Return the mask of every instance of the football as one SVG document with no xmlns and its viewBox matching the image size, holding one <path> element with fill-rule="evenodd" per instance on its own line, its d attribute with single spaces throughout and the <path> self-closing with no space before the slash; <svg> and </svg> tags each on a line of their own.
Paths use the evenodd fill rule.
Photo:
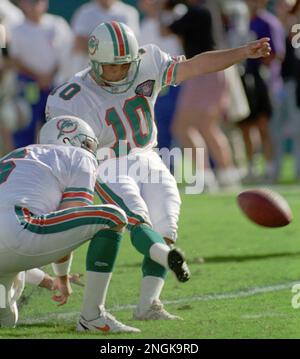
<svg viewBox="0 0 300 359">
<path fill-rule="evenodd" d="M 243 213 L 251 220 L 255 223 L 262 226 L 267 227 L 275 228 L 276 227 L 282 227 L 288 225 L 292 221 L 293 217 L 292 212 L 288 203 L 282 196 L 275 192 L 268 189 L 253 189 L 251 190 L 243 191 L 238 195 L 237 200 L 239 206 Z"/>
</svg>

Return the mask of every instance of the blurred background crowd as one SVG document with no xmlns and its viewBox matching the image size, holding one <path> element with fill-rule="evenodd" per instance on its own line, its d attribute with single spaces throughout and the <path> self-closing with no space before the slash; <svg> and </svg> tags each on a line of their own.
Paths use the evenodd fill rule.
<svg viewBox="0 0 300 359">
<path fill-rule="evenodd" d="M 300 0 L 95 0 L 91 1 L 77 0 L 0 0 L 0 23 L 7 29 L 7 46 L 0 52 L 0 157 L 14 148 L 25 146 L 36 141 L 36 134 L 44 119 L 45 106 L 48 95 L 57 86 L 67 81 L 72 75 L 88 66 L 87 47 L 88 36 L 98 23 L 114 20 L 123 22 L 133 29 L 141 45 L 153 43 L 172 55 L 185 55 L 187 59 L 206 51 L 239 46 L 254 39 L 267 36 L 271 39 L 272 55 L 265 60 L 250 60 L 222 72 L 198 77 L 179 86 L 164 89 L 158 99 L 155 112 L 158 129 L 158 147 L 205 148 L 205 187 L 207 191 L 214 191 L 243 183 L 278 183 L 281 179 L 284 163 L 288 157 L 293 167 L 292 181 L 300 181 L 300 48 L 300 37 L 294 25 L 300 23 Z"/>
</svg>

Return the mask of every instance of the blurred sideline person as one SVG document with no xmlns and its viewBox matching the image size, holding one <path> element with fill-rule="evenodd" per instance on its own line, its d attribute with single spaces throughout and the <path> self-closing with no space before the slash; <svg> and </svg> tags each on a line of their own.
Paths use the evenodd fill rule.
<svg viewBox="0 0 300 359">
<path fill-rule="evenodd" d="M 120 0 L 93 0 L 81 6 L 75 13 L 72 19 L 71 23 L 75 38 L 75 42 L 73 51 L 73 55 L 71 60 L 72 74 L 81 70 L 88 66 L 88 38 L 96 26 L 103 22 L 118 21 L 126 24 L 133 29 L 136 36 L 139 36 L 139 16 L 138 12 L 134 7 L 127 4 Z"/>
<path fill-rule="evenodd" d="M 12 137 L 12 133 L 10 129 L 10 124 L 7 120 L 7 116 L 4 112 L 5 103 L 7 98 L 7 87 L 6 85 L 7 81 L 7 77 L 5 71 L 5 61 L 2 55 L 1 48 L 0 50 L 0 157 L 2 157 L 5 153 L 9 152 L 14 149 L 13 141 Z"/>
<path fill-rule="evenodd" d="M 284 30 L 278 19 L 272 14 L 266 10 L 266 0 L 247 0 L 246 2 L 249 8 L 250 16 L 250 29 L 252 38 L 258 38 L 265 36 L 270 38 L 272 52 L 269 58 L 261 60 L 249 60 L 246 65 L 246 72 L 244 78 L 245 87 L 251 111 L 249 118 L 239 123 L 245 144 L 248 163 L 248 173 L 245 179 L 246 182 L 258 181 L 254 166 L 254 154 L 255 150 L 253 141 L 251 134 L 253 128 L 257 129 L 262 147 L 265 166 L 264 180 L 268 182 L 275 180 L 276 174 L 276 157 L 279 150 L 278 146 L 280 134 L 276 133 L 276 124 L 280 120 L 283 90 L 283 83 L 281 75 L 281 64 L 285 55 L 285 47 Z"/>
<path fill-rule="evenodd" d="M 226 0 L 222 1 L 222 5 L 223 15 L 225 15 L 226 29 L 226 41 L 230 47 L 235 47 L 239 46 L 244 43 L 249 39 L 249 10 L 247 5 L 244 0 Z"/>
<path fill-rule="evenodd" d="M 14 134 L 14 144 L 16 148 L 25 146 L 35 142 L 35 137 L 38 129 L 44 121 L 44 113 L 47 96 L 53 87 L 64 80 L 64 72 L 68 66 L 67 61 L 70 57 L 70 53 L 72 46 L 72 33 L 70 28 L 66 21 L 61 17 L 49 14 L 47 14 L 48 4 L 48 0 L 18 0 L 18 4 L 24 13 L 25 17 L 24 21 L 20 25 L 13 27 L 9 44 L 9 53 L 13 60 L 15 68 L 18 74 L 18 86 L 21 96 L 31 105 L 32 113 L 32 119 L 28 126 Z"/>
<path fill-rule="evenodd" d="M 5 26 L 6 29 L 8 33 L 7 35 L 9 36 L 11 29 L 16 26 L 22 23 L 23 19 L 24 21 L 24 16 L 21 10 L 8 0 L 1 0 L 0 5 L 0 23 Z"/>
<path fill-rule="evenodd" d="M 8 59 L 8 55 L 7 42 L 6 47 L 1 49 L 0 50 L 0 157 L 14 149 L 14 143 L 12 135 L 13 128 L 15 129 L 18 118 L 16 107 L 12 100 L 13 74 L 10 70 L 10 65 Z M 6 30 L 6 41 L 8 42 L 10 38 L 12 28 L 20 24 L 25 19 L 22 11 L 8 0 L 4 0 L 0 2 L 0 24 L 4 26 Z"/>
<path fill-rule="evenodd" d="M 209 73 L 222 70 L 248 58 L 267 57 L 270 52 L 268 37 L 235 49 L 203 53 L 188 60 L 172 57 L 153 44 L 140 47 L 132 30 L 123 23 L 113 22 L 100 24 L 92 33 L 89 40 L 89 53 L 91 66 L 73 76 L 67 84 L 58 88 L 48 97 L 47 112 L 50 117 L 66 114 L 83 117 L 93 129 L 102 147 L 106 149 L 106 154 L 102 154 L 96 188 L 97 193 L 104 203 L 113 203 L 123 208 L 128 217 L 128 227 L 132 244 L 145 257 L 142 266 L 143 279 L 139 304 L 133 313 L 136 320 L 173 320 L 179 318 L 167 312 L 160 301 L 160 295 L 163 288 L 167 271 L 165 263 L 166 257 L 158 254 L 158 248 L 167 253 L 176 241 L 181 200 L 175 179 L 154 150 L 157 143 L 157 131 L 154 118 L 154 108 L 157 97 L 162 88 L 169 86 L 175 86 L 186 80 Z M 177 280 L 184 282 L 189 279 L 190 274 L 182 259 L 178 255 L 178 264 Z M 106 174 L 109 168 L 118 170 Z"/>
<path fill-rule="evenodd" d="M 300 52 L 293 46 L 292 41 L 294 34 L 292 30 L 293 25 L 296 24 L 299 19 L 300 1 L 298 0 L 293 2 L 286 0 L 278 0 L 275 7 L 275 13 L 284 27 L 286 35 L 286 54 L 282 66 L 283 90 L 281 111 L 277 117 L 278 121 L 274 125 L 274 129 L 277 133 L 277 144 L 278 148 L 275 152 L 275 167 L 274 180 L 278 180 L 282 167 L 282 163 L 285 151 L 284 142 L 288 133 L 293 142 L 293 153 L 295 161 L 295 174 L 297 179 L 300 180 L 300 112 L 297 106 L 296 95 L 296 89 L 297 77 L 299 76 L 300 64 Z"/>
<path fill-rule="evenodd" d="M 14 149 L 13 133 L 27 126 L 31 119 L 31 110 L 29 104 L 20 96 L 18 96 L 16 86 L 16 80 L 14 72 L 9 69 L 9 61 L 6 56 L 2 56 L 0 52 L 0 157 Z"/>
<path fill-rule="evenodd" d="M 215 163 L 217 169 L 218 181 L 221 186 L 229 186 L 237 184 L 239 181 L 237 172 L 233 164 L 231 149 L 228 140 L 220 126 L 220 122 L 226 109 L 228 102 L 228 97 L 224 73 L 220 71 L 221 72 L 211 73 L 192 78 L 182 85 L 182 89 L 177 104 L 176 114 L 173 125 L 173 131 L 174 135 L 183 148 L 191 148 L 194 150 L 200 147 L 204 147 L 206 155 L 205 172 L 205 182 L 206 190 L 213 191 L 217 189 L 218 185 L 214 172 L 211 170 L 208 156 L 211 155 Z M 182 39 L 186 57 L 189 59 L 197 54 L 208 51 L 213 50 L 215 45 L 214 38 L 214 30 L 211 13 L 207 8 L 202 5 L 203 1 L 197 0 L 187 0 L 188 10 L 186 14 L 168 27 L 170 31 L 177 35 Z M 198 168 L 197 171 L 203 171 Z M 193 157 L 195 159 L 195 151 Z"/>
</svg>

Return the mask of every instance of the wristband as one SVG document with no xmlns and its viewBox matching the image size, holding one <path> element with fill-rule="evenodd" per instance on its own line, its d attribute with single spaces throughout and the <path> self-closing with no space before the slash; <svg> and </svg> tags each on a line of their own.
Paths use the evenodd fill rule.
<svg viewBox="0 0 300 359">
<path fill-rule="evenodd" d="M 71 254 L 69 259 L 64 262 L 60 263 L 52 263 L 52 268 L 54 272 L 54 274 L 58 277 L 60 277 L 68 275 L 70 272 L 72 263 L 73 255 L 74 254 Z"/>
</svg>

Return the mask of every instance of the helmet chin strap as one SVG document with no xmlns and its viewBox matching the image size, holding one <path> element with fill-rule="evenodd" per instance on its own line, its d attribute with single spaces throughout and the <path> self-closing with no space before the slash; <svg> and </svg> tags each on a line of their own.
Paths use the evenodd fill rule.
<svg viewBox="0 0 300 359">
<path fill-rule="evenodd" d="M 105 89 L 105 85 L 107 85 L 107 87 L 118 88 L 122 86 L 127 86 L 127 88 L 123 90 L 116 91 L 116 93 L 121 93 L 125 92 L 130 88 L 137 76 L 138 70 L 139 72 L 140 63 L 140 59 L 138 59 L 137 62 L 135 61 L 132 62 L 130 67 L 125 78 L 119 81 L 111 81 L 105 80 L 102 76 L 103 73 L 102 64 L 99 63 L 95 61 L 91 61 L 91 67 L 98 83 L 104 85 L 103 89 L 108 92 L 111 93 L 115 93 L 114 91 L 110 91 Z M 132 68 L 135 64 L 135 72 L 132 76 L 132 80 L 129 79 L 129 77 L 134 70 Z"/>
</svg>

